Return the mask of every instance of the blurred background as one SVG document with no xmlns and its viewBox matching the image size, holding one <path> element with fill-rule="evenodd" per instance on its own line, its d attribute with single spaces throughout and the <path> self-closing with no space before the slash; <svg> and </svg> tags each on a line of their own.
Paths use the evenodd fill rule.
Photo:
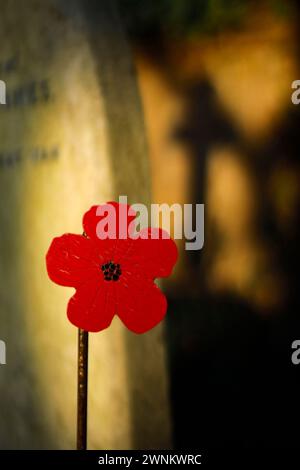
<svg viewBox="0 0 300 470">
<path fill-rule="evenodd" d="M 291 362 L 291 342 L 300 335 L 299 306 L 299 169 L 299 109 L 291 103 L 291 82 L 299 76 L 299 12 L 296 3 L 285 1 L 239 1 L 207 0 L 203 1 L 165 0 L 156 2 L 120 1 L 133 47 L 145 117 L 151 163 L 153 198 L 154 202 L 205 203 L 205 244 L 202 252 L 188 252 L 180 244 L 181 256 L 175 275 L 166 285 L 171 303 L 166 327 L 170 378 L 173 434 L 176 447 L 219 446 L 234 444 L 241 447 L 262 446 L 298 446 L 297 427 L 300 418 L 297 403 L 300 389 L 299 372 Z"/>
<path fill-rule="evenodd" d="M 1 227 L 1 303 L 0 338 L 7 341 L 7 365 L 0 368 L 0 444 L 2 448 L 72 448 L 75 434 L 76 332 L 65 322 L 64 309 L 70 293 L 50 284 L 44 272 L 44 255 L 52 236 L 68 231 L 80 233 L 81 214 L 92 204 L 128 193 L 130 202 L 205 204 L 205 242 L 202 251 L 185 251 L 184 241 L 177 241 L 180 255 L 174 274 L 162 284 L 169 300 L 168 315 L 162 326 L 147 336 L 135 337 L 115 321 L 109 330 L 91 339 L 89 448 L 204 448 L 234 445 L 241 448 L 298 446 L 300 371 L 291 361 L 291 343 L 300 337 L 299 297 L 299 220 L 300 186 L 299 143 L 300 111 L 291 101 L 291 83 L 299 77 L 300 52 L 299 47 L 300 21 L 298 3 L 284 0 L 140 0 L 96 1 L 30 0 L 20 15 L 16 1 L 5 0 L 1 22 L 4 27 L 0 78 L 16 86 L 34 70 L 40 77 L 49 76 L 50 94 L 43 107 L 25 93 L 18 100 L 14 91 L 7 109 L 0 116 L 2 146 L 0 176 L 3 198 L 0 209 Z M 37 154 L 38 166 L 32 166 L 32 145 L 43 147 L 50 142 L 56 153 Z M 11 156 L 11 145 L 17 137 L 27 150 L 24 159 Z M 10 76 L 8 57 L 14 57 L 19 50 L 20 64 Z M 10 236 L 17 218 L 18 235 Z M 43 53 L 38 51 L 40 37 L 43 42 Z"/>
</svg>

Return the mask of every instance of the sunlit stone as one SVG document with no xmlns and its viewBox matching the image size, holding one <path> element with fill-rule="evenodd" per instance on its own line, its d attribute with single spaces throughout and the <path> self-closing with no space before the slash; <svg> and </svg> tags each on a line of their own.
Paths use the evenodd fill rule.
<svg viewBox="0 0 300 470">
<path fill-rule="evenodd" d="M 92 205 L 117 198 L 118 194 L 127 194 L 130 202 L 149 202 L 149 178 L 141 111 L 129 52 L 112 2 L 99 2 L 99 12 L 81 10 L 77 1 L 39 0 L 15 1 L 1 0 L 0 33 L 1 46 L 0 67 L 1 75 L 7 86 L 7 104 L 0 107 L 0 255 L 0 334 L 7 339 L 10 359 L 0 374 L 0 444 L 2 448 L 74 448 L 76 427 L 76 384 L 77 330 L 66 319 L 66 304 L 74 290 L 57 286 L 48 279 L 45 268 L 45 254 L 53 237 L 67 232 L 82 233 L 81 219 L 84 212 Z M 163 346 L 160 326 L 147 335 L 137 336 L 128 332 L 116 317 L 110 329 L 102 333 L 90 335 L 89 418 L 88 426 L 89 448 L 167 447 L 169 443 L 168 401 Z"/>
</svg>

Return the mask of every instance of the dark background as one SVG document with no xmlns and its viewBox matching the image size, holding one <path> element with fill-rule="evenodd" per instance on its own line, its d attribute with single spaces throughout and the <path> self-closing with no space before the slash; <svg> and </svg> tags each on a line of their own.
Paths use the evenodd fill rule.
<svg viewBox="0 0 300 470">
<path fill-rule="evenodd" d="M 178 281 L 176 293 L 170 288 L 170 314 L 167 321 L 167 336 L 171 383 L 171 399 L 175 448 L 207 447 L 235 445 L 240 448 L 263 447 L 298 447 L 300 376 L 299 368 L 291 362 L 291 343 L 300 336 L 299 297 L 299 140 L 300 121 L 298 108 L 287 101 L 284 112 L 272 125 L 271 131 L 262 138 L 245 137 L 236 124 L 218 103 L 214 85 L 207 76 L 185 75 L 182 69 L 182 57 L 170 59 L 173 44 L 187 44 L 185 51 L 201 37 L 207 42 L 233 34 L 239 35 L 247 26 L 247 21 L 260 15 L 261 2 L 166 1 L 153 2 L 120 1 L 133 46 L 166 74 L 170 83 L 179 88 L 187 103 L 185 117 L 180 124 L 170 126 L 172 139 L 181 145 L 188 146 L 190 158 L 188 163 L 192 168 L 192 176 L 188 184 L 190 192 L 185 201 L 206 204 L 205 246 L 201 252 L 189 252 L 185 254 L 184 281 Z M 210 150 L 216 145 L 239 148 L 240 162 L 254 182 L 251 198 L 258 202 L 256 213 L 247 230 L 254 231 L 263 251 L 269 254 L 263 273 L 255 269 L 253 282 L 263 289 L 265 274 L 271 279 L 266 288 L 270 301 L 260 302 L 229 287 L 213 291 L 209 286 L 210 267 L 215 263 L 215 253 L 226 238 L 226 231 L 219 228 L 210 215 L 211 208 L 206 198 L 207 188 L 211 181 L 208 177 Z M 296 3 L 276 1 L 263 3 L 274 24 L 283 21 L 295 29 L 295 40 L 286 48 L 295 46 L 294 56 L 295 64 L 299 65 L 299 13 Z M 290 218 L 280 220 L 274 204 L 277 186 L 288 192 L 290 180 L 283 178 L 287 171 L 295 176 L 295 192 L 291 199 L 287 198 L 283 203 L 291 213 Z M 268 182 L 280 168 L 275 189 L 270 191 Z M 258 106 L 261 91 L 257 88 L 256 93 Z M 282 297 L 276 295 L 281 289 L 285 292 Z M 249 89 L 258 85 L 249 81 Z M 251 253 L 244 263 L 251 261 Z M 232 55 L 240 53 L 233 48 Z M 238 213 L 227 217 L 239 217 Z M 239 198 L 238 188 L 235 197 Z"/>
</svg>

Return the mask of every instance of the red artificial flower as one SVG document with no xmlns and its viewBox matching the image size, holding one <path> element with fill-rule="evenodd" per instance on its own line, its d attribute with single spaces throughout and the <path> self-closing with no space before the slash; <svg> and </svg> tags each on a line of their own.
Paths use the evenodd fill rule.
<svg viewBox="0 0 300 470">
<path fill-rule="evenodd" d="M 119 316 L 127 328 L 136 333 L 143 333 L 151 329 L 164 318 L 167 308 L 167 300 L 155 283 L 153 279 L 169 276 L 178 256 L 176 245 L 166 232 L 159 229 L 149 228 L 141 230 L 138 236 L 130 237 L 136 214 L 129 206 L 113 202 L 103 206 L 93 206 L 83 217 L 84 235 L 65 234 L 60 237 L 54 238 L 48 251 L 46 258 L 47 271 L 51 280 L 60 285 L 73 287 L 77 290 L 68 303 L 67 314 L 70 321 L 79 328 L 92 332 L 101 331 L 109 326 L 115 314 Z M 99 221 L 104 221 L 104 215 L 98 216 L 99 210 L 104 208 L 108 205 L 113 206 L 116 211 L 116 238 L 109 237 L 105 239 L 99 239 Z M 119 213 L 125 209 L 127 217 L 122 227 L 124 234 L 119 235 Z"/>
</svg>

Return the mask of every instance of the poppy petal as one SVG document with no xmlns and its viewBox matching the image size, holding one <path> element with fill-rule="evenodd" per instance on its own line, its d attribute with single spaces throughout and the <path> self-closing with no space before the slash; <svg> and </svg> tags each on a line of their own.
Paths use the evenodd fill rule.
<svg viewBox="0 0 300 470">
<path fill-rule="evenodd" d="M 64 286 L 75 287 L 90 278 L 96 275 L 98 270 L 97 257 L 94 245 L 86 238 L 81 235 L 69 234 L 65 234 L 60 237 L 54 238 L 46 255 L 46 265 L 48 274 L 51 280 L 60 285 Z"/>
<path fill-rule="evenodd" d="M 136 215 L 135 211 L 128 205 L 114 202 L 108 202 L 105 204 L 90 207 L 90 210 L 85 213 L 83 219 L 83 228 L 88 237 L 94 240 L 107 241 L 107 239 L 116 241 L 116 239 L 123 239 L 128 238 L 128 229 L 131 222 L 135 219 Z"/>
<path fill-rule="evenodd" d="M 95 278 L 83 284 L 78 288 L 76 292 L 70 300 L 68 304 L 67 315 L 71 323 L 77 327 L 90 332 L 97 332 L 107 328 L 110 325 L 115 313 L 115 304 L 112 295 L 112 284 Z"/>
<path fill-rule="evenodd" d="M 138 237 L 133 241 L 132 245 L 128 251 L 122 264 L 124 270 L 139 272 L 144 274 L 144 276 L 152 279 L 157 278 L 166 277 L 170 275 L 178 257 L 178 250 L 174 241 L 167 232 L 159 228 L 148 228 L 141 230 Z"/>
<path fill-rule="evenodd" d="M 138 334 L 144 333 L 156 326 L 165 316 L 167 309 L 167 302 L 166 298 L 159 288 L 153 282 L 145 281 L 143 278 L 138 281 L 132 276 L 128 276 L 116 286 L 117 308 L 116 312 L 126 327 L 130 330 Z"/>
</svg>

